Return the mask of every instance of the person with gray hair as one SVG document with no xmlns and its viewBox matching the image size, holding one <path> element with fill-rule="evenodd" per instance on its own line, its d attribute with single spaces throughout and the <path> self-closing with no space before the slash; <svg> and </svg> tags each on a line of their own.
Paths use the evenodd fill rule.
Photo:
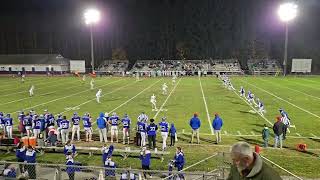
<svg viewBox="0 0 320 180">
<path fill-rule="evenodd" d="M 264 162 L 262 158 L 257 153 L 253 152 L 251 147 L 248 143 L 244 142 L 238 142 L 231 147 L 230 154 L 233 163 L 231 166 L 231 168 L 229 176 L 227 180 L 262 180 L 280 180 L 282 179 L 277 172 Z"/>
</svg>

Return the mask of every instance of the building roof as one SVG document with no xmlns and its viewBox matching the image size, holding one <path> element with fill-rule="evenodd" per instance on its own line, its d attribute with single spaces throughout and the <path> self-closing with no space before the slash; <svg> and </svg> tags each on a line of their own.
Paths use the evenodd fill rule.
<svg viewBox="0 0 320 180">
<path fill-rule="evenodd" d="M 5 64 L 59 64 L 64 65 L 69 64 L 69 59 L 65 58 L 62 56 L 58 54 L 14 54 L 10 55 L 0 55 L 0 64 L 4 65 Z"/>
</svg>

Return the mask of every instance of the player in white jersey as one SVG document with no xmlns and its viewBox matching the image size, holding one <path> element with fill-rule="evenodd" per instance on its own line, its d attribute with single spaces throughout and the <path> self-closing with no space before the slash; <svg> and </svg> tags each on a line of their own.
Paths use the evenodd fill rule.
<svg viewBox="0 0 320 180">
<path fill-rule="evenodd" d="M 152 105 L 152 111 L 157 111 L 158 110 L 156 106 L 156 96 L 153 94 L 151 97 L 150 101 Z"/>
<path fill-rule="evenodd" d="M 245 91 L 243 87 L 244 86 L 241 86 L 240 90 L 239 93 L 240 91 L 240 96 L 243 97 L 245 97 Z"/>
<path fill-rule="evenodd" d="M 172 78 L 172 84 L 174 85 L 176 83 L 176 79 L 177 79 L 176 75 L 174 74 Z"/>
<path fill-rule="evenodd" d="M 167 95 L 167 91 L 168 87 L 166 83 L 165 82 L 162 86 L 163 95 Z"/>
<path fill-rule="evenodd" d="M 140 80 L 139 76 L 139 72 L 136 72 L 136 81 L 139 81 Z"/>
<path fill-rule="evenodd" d="M 34 95 L 34 85 L 32 85 L 29 90 L 29 95 L 30 97 Z"/>
<path fill-rule="evenodd" d="M 94 79 L 92 78 L 90 82 L 90 89 L 93 90 L 94 88 Z"/>
<path fill-rule="evenodd" d="M 247 98 L 247 100 L 251 106 L 254 101 L 254 95 L 255 94 L 251 93 L 251 91 L 248 91 Z"/>
<path fill-rule="evenodd" d="M 102 95 L 102 89 L 99 89 L 97 93 L 96 94 L 96 99 L 97 103 L 100 103 L 100 99 Z"/>
<path fill-rule="evenodd" d="M 22 73 L 21 78 L 21 82 L 24 83 L 25 81 L 25 74 Z"/>
<path fill-rule="evenodd" d="M 85 82 L 86 80 L 86 75 L 84 74 L 82 78 L 82 81 Z"/>
</svg>

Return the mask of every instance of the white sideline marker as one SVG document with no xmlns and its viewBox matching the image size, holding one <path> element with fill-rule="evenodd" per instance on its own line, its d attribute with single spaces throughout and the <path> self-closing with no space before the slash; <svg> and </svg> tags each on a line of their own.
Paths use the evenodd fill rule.
<svg viewBox="0 0 320 180">
<path fill-rule="evenodd" d="M 298 133 L 295 134 L 300 137 L 302 136 Z"/>
<path fill-rule="evenodd" d="M 241 137 L 241 135 L 240 131 L 237 131 L 238 135 L 240 135 Z"/>
<path fill-rule="evenodd" d="M 212 135 L 214 135 L 213 127 L 212 126 L 210 121 L 210 117 L 207 105 L 206 99 L 205 98 L 203 89 L 200 77 L 199 78 L 200 86 L 201 90 L 204 103 L 207 115 L 207 119 L 209 124 L 209 126 L 211 130 Z"/>
</svg>

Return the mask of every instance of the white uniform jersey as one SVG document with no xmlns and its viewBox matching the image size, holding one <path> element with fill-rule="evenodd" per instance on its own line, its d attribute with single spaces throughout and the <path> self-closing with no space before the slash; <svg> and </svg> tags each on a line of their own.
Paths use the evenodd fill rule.
<svg viewBox="0 0 320 180">
<path fill-rule="evenodd" d="M 137 121 L 147 121 L 148 120 L 148 116 L 145 114 L 143 113 L 139 115 L 137 119 L 139 120 Z"/>
<path fill-rule="evenodd" d="M 90 82 L 91 89 L 94 89 L 94 80 L 92 78 Z"/>
<path fill-rule="evenodd" d="M 101 97 L 102 93 L 102 90 L 100 90 L 96 93 L 96 97 Z"/>
<path fill-rule="evenodd" d="M 151 103 L 155 103 L 156 101 L 156 96 L 154 95 L 152 95 L 150 101 Z"/>
</svg>

